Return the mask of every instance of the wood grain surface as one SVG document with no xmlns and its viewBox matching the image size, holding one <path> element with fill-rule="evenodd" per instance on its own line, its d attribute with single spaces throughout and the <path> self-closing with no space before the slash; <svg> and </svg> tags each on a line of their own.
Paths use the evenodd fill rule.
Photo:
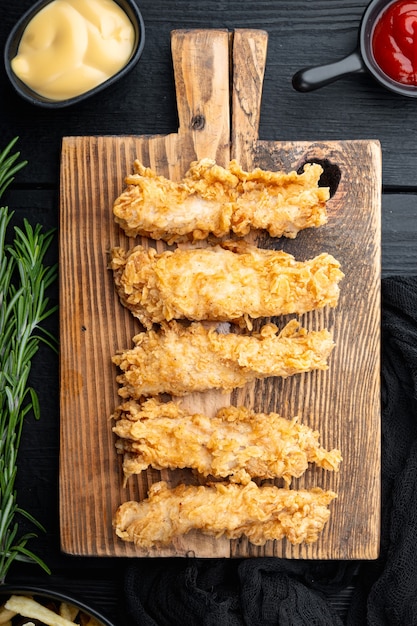
<svg viewBox="0 0 417 626">
<path fill-rule="evenodd" d="M 381 155 L 379 142 L 371 140 L 299 142 L 271 142 L 258 139 L 259 115 L 268 39 L 264 31 L 241 29 L 232 34 L 225 30 L 175 31 L 171 36 L 179 121 L 178 132 L 163 136 L 65 136 L 62 145 L 60 215 L 60 390 L 61 432 L 60 457 L 60 514 L 62 550 L 71 554 L 98 556 L 195 556 L 212 557 L 271 556 L 316 559 L 373 559 L 378 555 L 380 504 L 380 256 Z M 285 380 L 271 379 L 253 384 L 231 394 L 194 394 L 185 402 L 198 410 L 213 411 L 220 403 L 247 404 L 260 411 L 277 411 L 288 418 L 298 413 L 303 422 L 320 431 L 324 447 L 341 449 L 344 460 L 338 475 L 311 468 L 293 487 L 319 486 L 335 490 L 339 497 L 331 506 L 331 518 L 317 544 L 295 547 L 286 542 L 270 542 L 260 549 L 245 541 L 215 540 L 192 532 L 165 550 L 142 552 L 116 538 L 110 524 L 117 505 L 128 499 L 144 499 L 150 484 L 162 478 L 173 484 L 189 476 L 186 472 L 148 471 L 130 479 L 126 488 L 122 486 L 121 460 L 116 455 L 109 417 L 118 402 L 116 373 L 110 358 L 118 350 L 131 347 L 131 338 L 140 330 L 136 321 L 119 303 L 108 267 L 108 252 L 113 245 L 133 246 L 114 223 L 111 208 L 136 158 L 174 180 L 183 175 L 193 159 L 210 156 L 224 165 L 234 156 L 247 168 L 258 166 L 268 169 L 298 170 L 306 161 L 319 160 L 324 167 L 323 181 L 331 187 L 328 225 L 316 230 L 300 233 L 296 240 L 282 241 L 259 235 L 255 240 L 259 246 L 284 249 L 302 260 L 326 250 L 338 258 L 345 274 L 338 308 L 301 315 L 301 323 L 310 329 L 326 327 L 334 333 L 336 345 L 328 371 L 305 374 Z M 282 327 L 286 318 L 275 320 Z"/>
</svg>

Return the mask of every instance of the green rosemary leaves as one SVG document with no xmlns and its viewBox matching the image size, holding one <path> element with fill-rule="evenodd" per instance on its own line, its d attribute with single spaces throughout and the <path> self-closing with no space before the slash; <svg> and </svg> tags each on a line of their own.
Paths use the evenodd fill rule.
<svg viewBox="0 0 417 626">
<path fill-rule="evenodd" d="M 32 359 L 37 352 L 40 342 L 45 342 L 52 347 L 56 347 L 56 339 L 41 325 L 58 307 L 50 305 L 46 291 L 56 278 L 56 266 L 46 267 L 44 260 L 54 232 L 43 233 L 40 225 L 32 227 L 26 219 L 22 228 L 15 227 L 12 242 L 7 245 L 6 236 L 13 213 L 6 207 L 0 207 L 0 583 L 4 582 L 7 573 L 14 559 L 35 562 L 48 572 L 46 565 L 25 546 L 35 533 L 19 533 L 19 519 L 22 515 L 36 527 L 42 527 L 30 514 L 19 507 L 15 486 L 19 447 L 25 416 L 31 411 L 39 419 L 39 405 L 36 391 L 28 384 Z M 16 137 L 0 155 L 0 197 L 25 162 L 18 163 L 19 153 L 9 155 L 17 139 Z"/>
</svg>

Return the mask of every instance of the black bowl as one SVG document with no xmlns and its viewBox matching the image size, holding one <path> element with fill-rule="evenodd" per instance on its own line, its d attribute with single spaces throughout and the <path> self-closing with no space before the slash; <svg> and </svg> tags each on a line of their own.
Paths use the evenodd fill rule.
<svg viewBox="0 0 417 626">
<path fill-rule="evenodd" d="M 18 78 L 11 68 L 11 61 L 16 55 L 21 38 L 27 25 L 36 14 L 54 0 L 38 0 L 20 19 L 14 26 L 7 39 L 4 52 L 4 62 L 7 75 L 15 91 L 24 99 L 34 105 L 46 108 L 61 108 L 76 104 L 100 92 L 116 82 L 130 72 L 137 63 L 142 54 L 145 42 L 145 28 L 143 18 L 135 0 L 114 0 L 123 9 L 131 21 L 135 31 L 135 40 L 133 49 L 129 60 L 121 70 L 104 82 L 93 88 L 77 96 L 63 100 L 53 100 L 40 95 L 34 91 Z"/>
<path fill-rule="evenodd" d="M 57 603 L 64 602 L 73 605 L 88 616 L 94 618 L 99 621 L 100 626 L 115 626 L 114 623 L 110 622 L 107 618 L 81 600 L 61 592 L 53 591 L 28 585 L 24 585 L 14 586 L 5 584 L 0 586 L 0 603 L 3 604 L 11 595 L 28 596 L 32 597 L 40 602 L 43 600 L 51 600 Z"/>
</svg>

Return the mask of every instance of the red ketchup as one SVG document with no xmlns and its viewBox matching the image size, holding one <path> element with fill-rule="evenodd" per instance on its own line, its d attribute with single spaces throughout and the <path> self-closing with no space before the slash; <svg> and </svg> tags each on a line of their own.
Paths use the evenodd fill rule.
<svg viewBox="0 0 417 626">
<path fill-rule="evenodd" d="M 389 5 L 377 20 L 372 37 L 372 48 L 375 61 L 387 76 L 400 83 L 407 85 L 417 85 L 417 1 L 403 0 L 398 0 Z"/>
</svg>

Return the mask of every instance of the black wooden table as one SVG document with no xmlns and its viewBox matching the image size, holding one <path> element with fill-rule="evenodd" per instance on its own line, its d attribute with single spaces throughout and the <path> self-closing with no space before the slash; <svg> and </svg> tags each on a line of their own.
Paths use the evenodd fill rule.
<svg viewBox="0 0 417 626">
<path fill-rule="evenodd" d="M 5 147 L 13 137 L 19 136 L 17 147 L 28 164 L 18 175 L 2 201 L 15 211 L 14 221 L 19 224 L 24 217 L 44 225 L 45 229 L 59 226 L 59 170 L 61 137 L 68 135 L 98 135 L 161 134 L 175 132 L 178 128 L 170 48 L 170 31 L 180 28 L 257 28 L 267 30 L 269 38 L 259 138 L 271 140 L 377 139 L 381 141 L 383 157 L 382 275 L 412 275 L 417 269 L 417 99 L 406 99 L 386 92 L 366 75 L 351 76 L 310 94 L 300 94 L 292 88 L 291 77 L 300 67 L 324 63 L 343 57 L 356 46 L 357 28 L 367 0 L 208 0 L 204 2 L 184 0 L 139 0 L 146 27 L 146 43 L 141 62 L 130 75 L 101 95 L 72 108 L 52 111 L 35 108 L 19 99 L 8 83 L 4 69 L 0 69 L 0 148 Z M 34 362 L 32 383 L 39 393 L 41 408 L 41 421 L 27 420 L 21 450 L 18 481 L 19 503 L 39 520 L 47 530 L 30 544 L 52 568 L 50 578 L 35 567 L 14 567 L 10 581 L 30 580 L 78 594 L 102 609 L 123 626 L 123 572 L 126 564 L 122 558 L 115 560 L 71 557 L 60 552 L 59 542 L 58 501 L 59 404 L 58 357 L 43 347 Z M 14 0 L 0 5 L 0 42 L 3 47 L 8 33 L 19 16 L 34 3 L 29 0 Z M 58 247 L 56 241 L 49 255 L 51 263 L 57 260 Z M 342 593 L 334 600 L 343 614 L 345 599 Z M 58 334 L 58 318 L 51 321 L 52 329 Z"/>
</svg>

